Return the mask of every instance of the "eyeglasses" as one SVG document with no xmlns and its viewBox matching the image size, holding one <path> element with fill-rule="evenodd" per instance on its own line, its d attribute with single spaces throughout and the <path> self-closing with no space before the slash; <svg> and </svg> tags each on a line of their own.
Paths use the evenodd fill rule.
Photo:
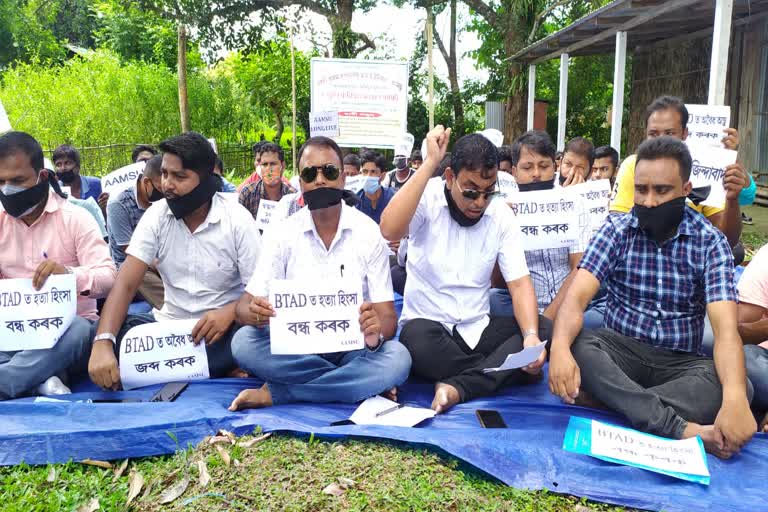
<svg viewBox="0 0 768 512">
<path fill-rule="evenodd" d="M 457 181 L 457 185 L 463 197 L 473 201 L 477 200 L 481 195 L 484 196 L 485 201 L 489 201 L 500 194 L 500 190 L 489 191 L 467 190 L 462 189 Z"/>
<path fill-rule="evenodd" d="M 332 164 L 328 164 L 321 166 L 317 166 L 305 167 L 300 174 L 301 179 L 306 183 L 312 183 L 316 179 L 318 172 L 322 172 L 326 179 L 333 181 L 337 180 L 340 175 L 340 169 Z"/>
</svg>

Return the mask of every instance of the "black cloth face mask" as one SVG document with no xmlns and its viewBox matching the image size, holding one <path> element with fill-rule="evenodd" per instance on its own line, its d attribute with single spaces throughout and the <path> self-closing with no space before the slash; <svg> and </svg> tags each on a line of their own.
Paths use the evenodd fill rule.
<svg viewBox="0 0 768 512">
<path fill-rule="evenodd" d="M 49 180 L 46 179 L 29 188 L 12 194 L 7 195 L 0 191 L 0 203 L 8 214 L 15 218 L 19 218 L 30 213 L 48 196 L 49 186 Z"/>
<path fill-rule="evenodd" d="M 147 196 L 147 200 L 151 203 L 153 203 L 162 199 L 165 197 L 161 191 L 154 187 L 150 180 L 150 185 L 152 192 Z M 139 178 L 139 183 L 142 183 L 142 177 Z"/>
<path fill-rule="evenodd" d="M 171 211 L 176 219 L 182 219 L 212 199 L 215 193 L 219 191 L 220 181 L 216 179 L 215 175 L 211 174 L 199 183 L 197 187 L 185 195 L 172 199 L 166 197 L 167 203 Z"/>
<path fill-rule="evenodd" d="M 635 215 L 638 219 L 640 228 L 644 231 L 649 238 L 660 245 L 665 241 L 673 236 L 682 221 L 686 206 L 686 197 L 680 197 L 650 208 L 635 203 L 634 210 Z"/>
<path fill-rule="evenodd" d="M 475 225 L 483 218 L 481 216 L 475 219 L 466 216 L 459 208 L 455 202 L 447 186 L 443 188 L 445 196 L 448 205 L 450 214 L 454 221 L 456 221 L 461 227 L 470 227 Z"/>
<path fill-rule="evenodd" d="M 61 172 L 57 172 L 56 175 L 59 180 L 60 181 L 65 184 L 68 185 L 74 182 L 76 177 L 74 171 L 70 170 L 70 171 Z"/>
<path fill-rule="evenodd" d="M 310 211 L 327 208 L 340 204 L 342 200 L 349 206 L 353 207 L 359 202 L 359 198 L 352 192 L 348 190 L 329 187 L 322 187 L 302 193 L 305 203 Z"/>
<path fill-rule="evenodd" d="M 554 188 L 554 178 L 547 181 L 543 181 L 533 182 L 526 184 L 518 184 L 518 190 L 522 192 L 534 191 L 549 190 Z"/>
<path fill-rule="evenodd" d="M 562 186 L 568 178 L 569 177 L 564 176 L 563 174 L 559 174 L 559 184 Z"/>
</svg>

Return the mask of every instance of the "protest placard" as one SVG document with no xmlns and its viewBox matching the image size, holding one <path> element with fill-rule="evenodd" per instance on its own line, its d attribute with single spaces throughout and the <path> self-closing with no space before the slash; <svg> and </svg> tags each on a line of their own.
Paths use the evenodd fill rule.
<svg viewBox="0 0 768 512">
<path fill-rule="evenodd" d="M 216 142 L 214 138 L 209 138 L 211 139 L 207 139 L 211 146 L 215 154 L 216 153 L 218 156 L 218 151 Z"/>
<path fill-rule="evenodd" d="M 110 194 L 111 197 L 115 197 L 124 190 L 129 188 L 135 184 L 144 171 L 145 162 L 138 162 L 118 169 L 101 178 L 102 191 Z"/>
<path fill-rule="evenodd" d="M 721 208 L 725 207 L 726 195 L 723 181 L 726 168 L 730 165 L 735 163 L 737 158 L 737 151 L 729 150 L 722 147 L 718 147 L 699 142 L 687 142 L 693 161 L 690 180 L 694 189 L 700 189 L 704 187 L 710 187 L 709 193 L 705 200 L 700 203 L 703 205 Z"/>
<path fill-rule="evenodd" d="M 324 111 L 320 112 L 310 112 L 310 133 L 311 137 L 322 136 L 328 137 L 334 139 L 339 136 L 339 115 L 337 111 Z"/>
<path fill-rule="evenodd" d="M 398 141 L 395 146 L 394 156 L 403 156 L 410 157 L 414 144 L 415 138 L 411 133 L 406 133 L 401 135 L 400 139 Z"/>
<path fill-rule="evenodd" d="M 498 197 L 505 201 L 507 201 L 512 195 L 518 191 L 518 187 L 516 181 L 512 175 L 503 171 L 499 171 L 497 175 L 497 186 L 500 193 Z"/>
<path fill-rule="evenodd" d="M 688 110 L 689 118 L 687 126 L 689 134 L 688 141 L 705 143 L 711 145 L 722 147 L 722 140 L 726 135 L 723 131 L 730 126 L 731 111 L 729 106 L 707 105 L 689 105 L 685 105 Z"/>
<path fill-rule="evenodd" d="M 121 341 L 119 362 L 120 376 L 123 388 L 127 390 L 161 383 L 207 379 L 209 375 L 208 361 L 204 341 L 195 346 L 191 333 L 198 320 L 192 319 L 149 323 L 135 327 L 129 330 Z"/>
<path fill-rule="evenodd" d="M 0 103 L 0 134 L 1 134 L 7 131 L 11 131 L 12 127 L 9 118 L 3 105 L 1 100 Z"/>
<path fill-rule="evenodd" d="M 511 194 L 507 201 L 515 214 L 522 233 L 523 245 L 525 250 L 532 250 L 564 247 L 568 247 L 578 241 L 580 235 L 579 230 L 579 216 L 581 212 L 578 207 L 579 196 L 568 188 L 555 188 L 550 190 L 538 191 L 518 192 Z"/>
<path fill-rule="evenodd" d="M 0 351 L 8 351 L 48 349 L 53 347 L 70 326 L 76 314 L 77 306 L 76 278 L 72 273 L 61 275 L 50 275 L 41 290 L 35 290 L 32 284 L 32 279 L 0 279 Z"/>
<path fill-rule="evenodd" d="M 600 179 L 586 182 L 568 187 L 572 192 L 576 192 L 581 196 L 584 206 L 586 214 L 589 220 L 589 236 L 595 233 L 603 224 L 609 213 L 609 205 L 611 193 L 610 181 L 607 179 Z"/>
<path fill-rule="evenodd" d="M 345 182 L 345 189 L 351 191 L 355 193 L 359 192 L 362 188 L 364 184 L 366 177 L 360 173 L 359 175 L 346 177 Z"/>
<path fill-rule="evenodd" d="M 339 145 L 345 147 L 394 148 L 402 134 L 407 131 L 408 81 L 408 63 L 403 61 L 385 61 L 313 58 L 310 65 L 311 77 L 311 112 L 337 112 L 339 135 L 333 138 Z"/>
<path fill-rule="evenodd" d="M 272 280 L 269 286 L 269 300 L 277 315 L 270 319 L 271 354 L 318 354 L 356 350 L 364 348 L 364 338 L 361 332 L 359 320 L 360 316 L 359 309 L 363 301 L 361 280 L 342 279 L 338 281 Z"/>
<path fill-rule="evenodd" d="M 256 223 L 259 229 L 263 231 L 270 225 L 274 211 L 277 206 L 279 201 L 276 201 L 261 199 L 259 203 L 259 207 L 257 212 Z"/>
<path fill-rule="evenodd" d="M 571 416 L 563 444 L 564 450 L 594 457 L 606 461 L 635 467 L 702 484 L 709 485 L 710 478 L 704 446 L 699 437 L 677 440 L 660 437 L 630 429 L 608 424 L 595 420 Z"/>
</svg>

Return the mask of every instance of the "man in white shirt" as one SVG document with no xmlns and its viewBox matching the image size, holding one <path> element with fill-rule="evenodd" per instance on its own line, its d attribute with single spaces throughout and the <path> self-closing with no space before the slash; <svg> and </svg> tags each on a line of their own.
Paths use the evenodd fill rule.
<svg viewBox="0 0 768 512">
<path fill-rule="evenodd" d="M 250 374 L 267 381 L 261 388 L 244 390 L 231 402 L 230 411 L 295 402 L 356 402 L 383 392 L 391 398 L 396 398 L 396 387 L 407 379 L 411 363 L 408 351 L 394 339 L 397 324 L 389 266 L 389 250 L 375 223 L 364 214 L 341 201 L 352 192 L 344 190 L 343 153 L 334 141 L 325 137 L 312 137 L 304 144 L 298 154 L 303 198 L 307 206 L 265 233 L 264 253 L 237 307 L 237 320 L 244 325 L 232 342 L 233 355 L 238 365 Z M 342 278 L 362 280 L 363 296 L 359 321 L 366 347 L 360 350 L 317 355 L 272 355 L 268 319 L 276 314 L 268 300 L 270 282 L 275 279 L 334 281 Z"/>
<path fill-rule="evenodd" d="M 261 248 L 260 235 L 251 214 L 239 204 L 219 195 L 220 182 L 213 172 L 216 156 L 208 140 L 196 132 L 188 132 L 162 142 L 159 147 L 163 154 L 161 173 L 164 199 L 156 202 L 143 215 L 131 239 L 115 285 L 103 309 L 89 364 L 89 373 L 93 382 L 106 389 L 119 389 L 118 343 L 130 328 L 155 321 L 199 319 L 192 332 L 196 344 L 205 340 L 211 377 L 225 376 L 234 366 L 230 346 L 232 336 L 239 326 L 235 322 L 235 306 L 251 276 Z M 165 285 L 165 299 L 162 309 L 147 315 L 126 316 L 129 303 L 134 296 L 148 267 L 154 263 Z"/>
<path fill-rule="evenodd" d="M 399 240 L 408 234 L 409 239 L 404 308 L 400 321 L 403 326 L 400 338 L 412 355 L 414 373 L 436 382 L 436 392 L 431 408 L 443 413 L 455 404 L 495 393 L 505 386 L 530 380 L 531 375 L 539 374 L 546 358 L 546 352 L 524 369 L 485 373 L 482 369 L 501 366 L 508 354 L 540 343 L 540 338 L 548 339 L 552 323 L 539 317 L 536 298 L 523 253 L 520 230 L 509 207 L 502 201 L 492 201 L 497 193 L 498 152 L 494 144 L 480 134 L 467 135 L 456 142 L 452 154 L 452 164 L 445 174 L 445 181 L 430 178 L 444 156 L 451 131 L 439 125 L 427 135 L 427 153 L 425 162 L 392 200 L 382 215 L 380 229 L 386 240 Z M 491 276 L 497 260 L 513 300 L 515 318 L 489 318 L 489 295 Z"/>
</svg>

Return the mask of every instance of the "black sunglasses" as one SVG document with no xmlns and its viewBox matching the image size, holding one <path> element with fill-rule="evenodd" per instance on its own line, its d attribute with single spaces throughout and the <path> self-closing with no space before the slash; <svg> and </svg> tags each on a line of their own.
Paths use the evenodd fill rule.
<svg viewBox="0 0 768 512">
<path fill-rule="evenodd" d="M 306 183 L 312 183 L 316 179 L 318 172 L 322 172 L 326 179 L 333 181 L 337 180 L 340 175 L 340 169 L 332 164 L 328 164 L 321 166 L 312 166 L 303 168 L 300 174 L 301 179 Z"/>
<path fill-rule="evenodd" d="M 500 190 L 489 191 L 467 190 L 462 189 L 458 182 L 457 185 L 463 197 L 473 201 L 477 200 L 481 195 L 484 196 L 485 201 L 488 201 L 494 198 L 500 194 Z"/>
</svg>

